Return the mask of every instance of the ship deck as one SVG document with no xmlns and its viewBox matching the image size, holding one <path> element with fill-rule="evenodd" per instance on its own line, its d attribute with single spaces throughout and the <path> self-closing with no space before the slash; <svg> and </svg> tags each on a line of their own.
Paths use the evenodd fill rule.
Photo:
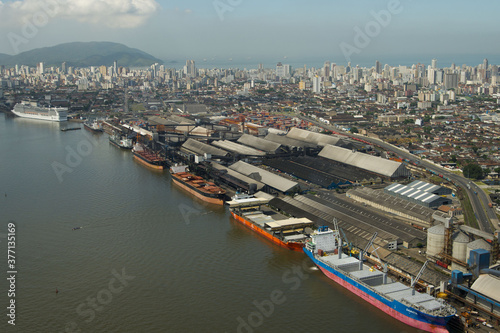
<svg viewBox="0 0 500 333">
<path fill-rule="evenodd" d="M 397 281 L 387 278 L 387 283 L 383 285 L 383 272 L 364 264 L 361 271 L 359 261 L 357 258 L 342 255 L 342 259 L 337 257 L 339 256 L 334 254 L 323 257 L 319 257 L 319 260 L 336 269 L 341 271 L 348 276 L 363 283 L 369 287 L 382 297 L 395 300 L 399 302 L 404 302 L 426 312 L 437 311 L 444 306 L 433 297 L 427 294 L 416 292 L 413 296 L 411 288 Z"/>
</svg>

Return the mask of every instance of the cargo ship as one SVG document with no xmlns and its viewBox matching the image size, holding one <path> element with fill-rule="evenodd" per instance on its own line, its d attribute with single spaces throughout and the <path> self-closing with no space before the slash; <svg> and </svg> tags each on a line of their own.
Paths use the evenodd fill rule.
<svg viewBox="0 0 500 333">
<path fill-rule="evenodd" d="M 290 250 L 302 252 L 306 239 L 308 238 L 307 229 L 314 226 L 313 222 L 306 218 L 292 218 L 277 220 L 273 219 L 271 215 L 266 214 L 266 211 L 260 207 L 267 205 L 268 199 L 257 198 L 252 196 L 241 195 L 235 196 L 227 203 L 230 208 L 231 214 L 234 219 L 267 239 L 280 246 Z"/>
<path fill-rule="evenodd" d="M 92 132 L 97 133 L 101 133 L 103 132 L 103 128 L 102 123 L 98 122 L 97 120 L 91 121 L 90 120 L 85 122 L 84 123 L 84 128 Z"/>
<path fill-rule="evenodd" d="M 388 278 L 387 272 L 382 272 L 363 263 L 363 255 L 361 254 L 359 259 L 348 256 L 342 253 L 342 242 L 337 231 L 331 230 L 327 227 L 320 227 L 305 244 L 304 251 L 326 276 L 353 293 L 394 318 L 412 327 L 429 332 L 448 332 L 447 323 L 454 317 L 456 310 L 446 302 L 425 293 L 419 293 L 413 288 Z"/>
<path fill-rule="evenodd" d="M 140 163 L 153 169 L 160 170 L 164 170 L 167 165 L 166 159 L 159 154 L 151 150 L 143 145 L 136 143 L 132 150 L 133 158 Z"/>
<path fill-rule="evenodd" d="M 68 109 L 60 107 L 44 107 L 38 106 L 37 102 L 30 102 L 25 101 L 18 103 L 13 107 L 12 113 L 19 117 L 41 120 L 60 122 L 67 121 L 67 113 Z"/>
<path fill-rule="evenodd" d="M 223 205 L 226 191 L 212 183 L 205 180 L 201 177 L 192 174 L 187 171 L 187 166 L 182 165 L 180 166 L 171 166 L 170 173 L 175 184 L 202 200 L 209 203 L 219 205 Z"/>
<path fill-rule="evenodd" d="M 109 142 L 113 145 L 119 148 L 126 149 L 131 149 L 133 148 L 133 144 L 132 139 L 130 139 L 115 132 L 109 137 Z"/>
</svg>

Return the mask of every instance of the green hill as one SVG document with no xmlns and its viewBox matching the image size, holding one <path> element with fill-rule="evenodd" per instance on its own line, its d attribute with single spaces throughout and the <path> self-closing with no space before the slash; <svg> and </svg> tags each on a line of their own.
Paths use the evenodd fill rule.
<svg viewBox="0 0 500 333">
<path fill-rule="evenodd" d="M 62 44 L 55 46 L 36 49 L 24 52 L 14 56 L 0 54 L 0 65 L 10 66 L 21 65 L 36 66 L 37 63 L 43 62 L 45 67 L 60 66 L 65 61 L 67 66 L 79 67 L 98 66 L 102 65 L 111 66 L 116 59 L 119 66 L 130 67 L 144 67 L 156 63 L 163 63 L 163 61 L 154 57 L 151 55 L 140 50 L 128 47 L 122 44 L 107 42 L 74 42 Z"/>
</svg>

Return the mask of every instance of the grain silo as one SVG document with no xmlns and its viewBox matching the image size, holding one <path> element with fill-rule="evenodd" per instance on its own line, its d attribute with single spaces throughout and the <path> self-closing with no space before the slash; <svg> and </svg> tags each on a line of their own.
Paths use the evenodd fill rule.
<svg viewBox="0 0 500 333">
<path fill-rule="evenodd" d="M 452 249 L 452 254 L 453 258 L 465 263 L 466 262 L 467 246 L 469 242 L 469 237 L 461 231 L 459 231 L 454 234 L 452 238 L 453 242 Z M 467 268 L 454 262 L 453 261 L 451 266 L 452 270 L 459 270 L 463 272 L 467 272 Z"/>
<path fill-rule="evenodd" d="M 445 239 L 445 229 L 444 225 L 440 224 L 432 227 L 428 229 L 427 238 L 427 256 L 437 256 L 444 251 Z"/>
<path fill-rule="evenodd" d="M 470 256 L 470 252 L 473 250 L 479 249 L 483 249 L 489 252 L 491 252 L 491 246 L 488 242 L 483 239 L 480 238 L 476 240 L 467 244 L 466 255 L 466 261 L 468 261 Z"/>
</svg>

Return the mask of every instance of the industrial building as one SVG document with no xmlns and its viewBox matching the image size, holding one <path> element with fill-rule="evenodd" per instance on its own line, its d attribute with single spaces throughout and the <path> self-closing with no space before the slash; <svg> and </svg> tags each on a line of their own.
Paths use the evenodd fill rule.
<svg viewBox="0 0 500 333">
<path fill-rule="evenodd" d="M 294 192 L 300 190 L 298 183 L 290 180 L 258 167 L 247 163 L 242 161 L 239 161 L 229 166 L 229 170 L 230 169 L 250 178 L 259 182 L 266 184 L 262 191 L 269 193 L 285 193 L 283 194 Z"/>
<path fill-rule="evenodd" d="M 216 162 L 212 161 L 210 165 L 212 169 L 212 177 L 220 183 L 232 188 L 235 190 L 242 190 L 249 193 L 254 193 L 257 191 L 261 191 L 266 185 L 258 180 L 248 177 L 238 172 L 228 168 Z"/>
<path fill-rule="evenodd" d="M 378 157 L 344 148 L 331 145 L 326 145 L 321 151 L 318 156 L 340 163 L 373 173 L 390 180 L 409 177 L 412 173 L 403 165 L 405 164 Z"/>
<path fill-rule="evenodd" d="M 227 151 L 229 151 L 235 155 L 241 155 L 257 157 L 261 157 L 266 156 L 266 152 L 244 145 L 227 140 L 218 140 L 220 141 L 215 141 L 211 144 Z"/>
<path fill-rule="evenodd" d="M 286 134 L 287 138 L 305 142 L 313 144 L 317 146 L 324 146 L 328 145 L 341 146 L 347 146 L 350 144 L 343 139 L 337 136 L 329 135 L 318 133 L 313 132 L 301 129 L 294 127 Z"/>
<path fill-rule="evenodd" d="M 248 134 L 244 134 L 236 141 L 239 143 L 265 152 L 269 154 L 273 154 L 284 153 L 287 151 L 284 146 L 278 143 L 261 138 L 256 137 Z"/>
<path fill-rule="evenodd" d="M 354 206 L 350 201 L 333 195 L 325 191 L 320 191 L 319 195 L 298 195 L 293 198 L 289 197 L 271 199 L 270 205 L 277 209 L 288 213 L 296 217 L 306 217 L 319 224 L 326 224 L 331 225 L 334 218 L 338 220 L 339 226 L 346 234 L 348 241 L 360 248 L 364 247 L 375 232 L 379 232 L 373 243 L 379 246 L 391 250 L 397 249 L 398 245 L 409 248 L 415 247 L 420 243 L 425 243 L 425 232 L 414 228 L 405 223 L 395 220 L 374 212 L 365 210 L 361 207 Z"/>
<path fill-rule="evenodd" d="M 449 188 L 433 184 L 419 180 L 417 180 L 407 185 L 407 186 L 423 191 L 437 195 L 448 195 L 452 194 L 453 191 Z"/>
<path fill-rule="evenodd" d="M 486 314 L 492 319 L 500 320 L 500 272 L 498 269 L 498 265 L 490 267 L 491 256 L 488 250 L 478 249 L 471 251 L 468 263 L 473 268 L 469 274 L 458 270 L 453 270 L 451 277 L 451 289 L 455 295 L 462 297 L 463 302 L 469 307 L 480 310 Z"/>
<path fill-rule="evenodd" d="M 217 148 L 211 145 L 189 138 L 185 143 L 183 143 L 180 149 L 183 152 L 187 154 L 192 154 L 196 156 L 203 156 L 206 154 L 210 154 L 213 158 L 220 157 L 227 157 L 229 154 L 229 152 L 222 149 Z"/>
<path fill-rule="evenodd" d="M 337 164 L 325 159 L 306 156 L 298 156 L 285 159 L 281 158 L 264 160 L 262 163 L 286 173 L 291 174 L 298 178 L 320 186 L 324 188 L 331 189 L 346 187 L 350 186 L 355 183 L 360 184 L 366 184 L 383 182 L 380 178 L 362 170 L 354 170 L 344 165 Z"/>
<path fill-rule="evenodd" d="M 347 191 L 346 196 L 363 204 L 371 206 L 380 210 L 394 214 L 403 218 L 413 225 L 424 228 L 428 228 L 432 226 L 433 216 L 434 210 L 387 194 L 380 190 L 377 190 L 366 187 L 357 187 Z"/>
<path fill-rule="evenodd" d="M 315 148 L 318 146 L 316 144 L 296 139 L 283 135 L 276 134 L 271 132 L 266 135 L 265 139 L 269 141 L 275 142 L 282 145 L 286 146 L 291 150 L 305 150 L 308 148 L 313 149 L 311 148 Z"/>
<path fill-rule="evenodd" d="M 452 203 L 451 199 L 439 196 L 425 191 L 419 190 L 415 188 L 396 183 L 394 183 L 386 187 L 384 190 L 385 193 L 426 207 L 436 209 L 443 205 L 448 205 Z"/>
</svg>

